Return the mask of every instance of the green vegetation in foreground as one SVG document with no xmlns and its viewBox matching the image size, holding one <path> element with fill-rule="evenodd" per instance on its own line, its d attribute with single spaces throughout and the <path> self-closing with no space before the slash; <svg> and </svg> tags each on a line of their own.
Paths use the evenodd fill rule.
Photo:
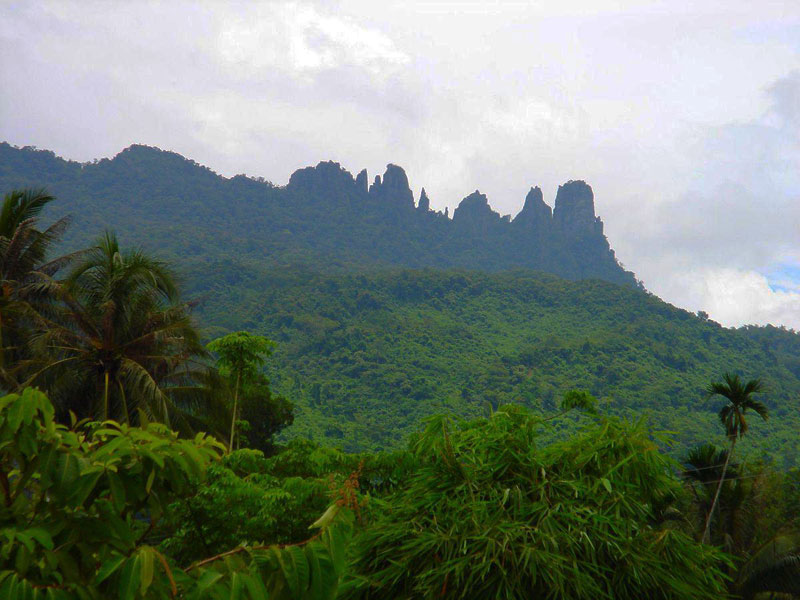
<svg viewBox="0 0 800 600">
<path fill-rule="evenodd" d="M 588 408 L 588 421 L 572 439 L 547 444 L 540 434 L 551 422 L 518 406 L 506 406 L 489 417 L 465 421 L 436 416 L 402 453 L 350 455 L 297 440 L 269 459 L 258 451 L 240 450 L 223 456 L 224 446 L 202 434 L 185 440 L 158 423 L 136 428 L 111 421 L 57 424 L 53 407 L 42 392 L 28 389 L 0 398 L 0 595 L 5 598 L 55 599 L 154 599 L 307 600 L 373 598 L 528 598 L 532 593 L 557 599 L 694 598 L 756 597 L 763 592 L 800 593 L 799 548 L 797 534 L 774 533 L 777 520 L 766 522 L 760 513 L 741 511 L 737 520 L 757 529 L 757 550 L 743 562 L 697 540 L 689 516 L 693 502 L 686 484 L 675 474 L 678 465 L 661 453 L 644 425 L 593 415 L 591 398 L 584 394 L 568 394 L 564 405 Z M 786 511 L 800 495 L 759 488 L 771 492 L 772 508 Z M 735 533 L 726 522 L 715 533 Z"/>
<path fill-rule="evenodd" d="M 5 599 L 56 600 L 116 598 L 120 600 L 182 598 L 279 599 L 334 598 L 343 569 L 345 549 L 352 530 L 353 515 L 347 505 L 335 505 L 315 524 L 320 534 L 305 544 L 287 546 L 264 544 L 229 549 L 220 556 L 208 555 L 202 560 L 180 564 L 157 547 L 162 520 L 171 510 L 170 502 L 197 493 L 210 465 L 218 462 L 224 446 L 202 434 L 183 440 L 163 425 L 151 424 L 139 429 L 111 421 L 79 424 L 69 428 L 54 422 L 54 407 L 41 392 L 28 388 L 21 393 L 0 398 L 0 475 L 2 502 L 0 509 L 0 597 Z"/>
<path fill-rule="evenodd" d="M 715 423 L 721 402 L 703 395 L 708 382 L 724 372 L 740 372 L 746 377 L 758 375 L 767 385 L 766 403 L 774 419 L 751 427 L 746 452 L 767 456 L 784 466 L 796 465 L 800 449 L 800 335 L 776 327 L 725 328 L 638 290 L 597 281 L 570 282 L 547 275 L 522 271 L 496 274 L 425 270 L 407 270 L 328 275 L 295 269 L 271 270 L 260 275 L 241 272 L 242 281 L 227 283 L 221 267 L 206 279 L 216 282 L 199 307 L 198 315 L 213 336 L 244 327 L 278 342 L 269 369 L 274 386 L 297 405 L 292 434 L 340 446 L 350 451 L 397 447 L 429 415 L 444 412 L 476 417 L 506 404 L 521 404 L 543 412 L 553 411 L 562 393 L 572 388 L 586 389 L 605 402 L 604 411 L 631 418 L 646 414 L 653 425 L 676 433 L 676 455 L 711 437 L 724 444 L 725 434 Z M 571 431 L 569 418 L 559 424 Z"/>
</svg>

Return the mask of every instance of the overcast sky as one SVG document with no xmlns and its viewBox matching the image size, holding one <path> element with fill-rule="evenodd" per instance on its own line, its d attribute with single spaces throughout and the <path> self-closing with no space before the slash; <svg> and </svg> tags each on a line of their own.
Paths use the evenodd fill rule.
<svg viewBox="0 0 800 600">
<path fill-rule="evenodd" d="M 50 149 L 67 158 L 84 161 L 113 155 L 135 142 L 177 151 L 227 176 L 242 172 L 284 185 L 294 169 L 333 158 L 354 173 L 366 166 L 372 178 L 390 162 L 404 166 L 416 195 L 424 185 L 434 208 L 454 207 L 468 193 L 479 188 L 498 212 L 517 214 L 531 185 L 540 185 L 551 206 L 559 182 L 584 178 L 594 189 L 597 210 L 620 260 L 661 298 L 690 310 L 705 310 L 725 325 L 772 322 L 800 329 L 800 2 L 793 1 L 537 2 L 419 2 L 333 1 L 284 3 L 0 2 L 0 140 Z"/>
</svg>

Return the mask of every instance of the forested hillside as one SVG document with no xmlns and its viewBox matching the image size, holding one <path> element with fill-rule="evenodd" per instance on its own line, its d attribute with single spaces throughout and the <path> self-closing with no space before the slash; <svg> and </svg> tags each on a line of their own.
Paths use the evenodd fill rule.
<svg viewBox="0 0 800 600">
<path fill-rule="evenodd" d="M 486 197 L 477 191 L 464 198 L 451 219 L 430 209 L 426 194 L 415 204 L 405 172 L 393 164 L 368 187 L 366 170 L 354 177 L 336 163 L 326 162 L 294 172 L 285 188 L 243 176 L 227 179 L 175 153 L 134 145 L 112 158 L 86 165 L 57 158 L 52 152 L 21 149 L 2 143 L 0 147 L 0 190 L 44 186 L 59 199 L 53 214 L 71 214 L 75 222 L 64 241 L 76 248 L 84 246 L 105 227 L 117 230 L 123 242 L 136 243 L 183 263 L 235 258 L 238 262 L 257 265 L 308 264 L 328 269 L 380 266 L 463 268 L 493 271 L 521 267 L 547 271 L 573 280 L 591 277 L 636 286 L 634 275 L 620 267 L 603 233 L 602 222 L 595 215 L 592 189 L 583 182 L 569 182 L 560 187 L 554 211 L 544 202 L 540 189 L 532 188 L 520 213 L 512 220 L 491 210 Z"/>
<path fill-rule="evenodd" d="M 703 395 L 708 381 L 726 370 L 764 378 L 769 388 L 766 400 L 773 418 L 752 428 L 750 445 L 787 465 L 796 463 L 800 422 L 800 335 L 774 327 L 730 329 L 672 306 L 643 291 L 598 281 L 569 282 L 552 276 L 521 271 L 498 274 L 414 270 L 338 275 L 283 269 L 261 274 L 239 273 L 243 280 L 225 284 L 224 267 L 208 273 L 214 291 L 194 295 L 203 299 L 198 313 L 213 335 L 244 327 L 278 341 L 272 373 L 275 385 L 297 405 L 293 434 L 323 439 L 351 450 L 397 446 L 429 414 L 448 412 L 475 417 L 506 403 L 521 403 L 543 412 L 553 412 L 562 393 L 571 388 L 584 388 L 608 402 L 603 410 L 633 418 L 646 414 L 654 425 L 674 431 L 683 446 L 708 440 L 710 430 L 715 432 L 718 404 Z"/>
<path fill-rule="evenodd" d="M 646 292 L 618 265 L 596 218 L 590 188 L 579 181 L 563 185 L 553 212 L 533 188 L 521 213 L 511 221 L 492 212 L 484 195 L 467 196 L 450 219 L 431 210 L 424 194 L 416 207 L 403 170 L 393 166 L 369 188 L 365 172 L 353 177 L 333 162 L 298 170 L 285 188 L 241 176 L 226 179 L 177 154 L 135 145 L 112 159 L 86 165 L 62 160 L 50 152 L 0 145 L 0 186 L 44 185 L 59 199 L 47 208 L 53 216 L 71 214 L 74 221 L 65 236 L 67 247 L 82 248 L 106 228 L 116 228 L 120 238 L 145 247 L 176 264 L 206 339 L 245 328 L 279 342 L 268 369 L 278 391 L 296 404 L 295 422 L 287 435 L 313 438 L 351 450 L 398 447 L 426 416 L 443 412 L 476 417 L 507 403 L 520 403 L 550 412 L 566 389 L 582 387 L 606 401 L 604 411 L 634 417 L 644 414 L 657 426 L 675 431 L 683 448 L 707 439 L 715 418 L 715 405 L 702 395 L 709 380 L 728 370 L 763 378 L 771 387 L 766 399 L 775 418 L 754 428 L 750 447 L 784 465 L 796 463 L 800 400 L 800 335 L 772 327 L 731 330 L 667 304 Z M 567 280 L 528 269 L 548 270 Z M 417 267 L 466 268 L 458 271 Z"/>
</svg>

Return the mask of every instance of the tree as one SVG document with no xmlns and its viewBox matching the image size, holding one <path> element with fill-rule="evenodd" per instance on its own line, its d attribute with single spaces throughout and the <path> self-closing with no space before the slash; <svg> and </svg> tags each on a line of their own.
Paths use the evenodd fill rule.
<svg viewBox="0 0 800 600">
<path fill-rule="evenodd" d="M 515 405 L 505 405 L 486 419 L 457 423 L 443 417 L 431 419 L 425 432 L 413 439 L 410 447 L 420 464 L 397 491 L 382 500 L 383 509 L 355 540 L 352 571 L 343 586 L 342 597 L 349 600 L 388 598 L 540 598 L 582 600 L 605 598 L 712 599 L 724 597 L 723 556 L 716 548 L 700 544 L 682 532 L 654 523 L 654 508 L 681 492 L 679 481 L 670 474 L 671 461 L 659 453 L 647 430 L 641 424 L 633 425 L 610 419 L 600 419 L 569 440 L 540 447 L 540 432 L 546 426 L 542 419 Z"/>
<path fill-rule="evenodd" d="M 247 447 L 258 449 L 268 455 L 274 452 L 273 436 L 294 422 L 294 406 L 289 400 L 273 392 L 267 377 L 259 373 L 252 384 L 243 386 L 241 391 L 239 421 L 247 423 L 247 431 L 244 436 L 240 430 L 238 436 L 246 439 Z"/>
<path fill-rule="evenodd" d="M 59 240 L 69 223 L 69 219 L 64 216 L 42 231 L 38 227 L 39 218 L 42 211 L 54 198 L 41 189 L 35 190 L 27 189 L 11 191 L 5 195 L 0 212 L 0 375 L 6 387 L 14 387 L 16 382 L 8 367 L 11 363 L 18 363 L 27 334 L 45 302 L 52 298 L 52 287 L 46 285 L 47 277 L 51 276 L 72 259 L 75 253 L 48 261 L 47 256 L 53 244 Z"/>
<path fill-rule="evenodd" d="M 174 277 L 168 266 L 137 249 L 123 251 L 113 233 L 106 233 L 93 248 L 89 249 L 58 288 L 61 310 L 45 322 L 34 342 L 38 357 L 31 361 L 38 367 L 25 383 L 30 384 L 43 383 L 64 415 L 70 410 L 81 416 L 103 419 L 114 418 L 133 424 L 141 416 L 169 424 L 171 415 L 180 413 L 174 399 L 191 387 L 201 393 L 197 380 L 203 369 L 198 360 L 206 354 L 189 314 L 189 306 L 180 300 Z"/>
<path fill-rule="evenodd" d="M 685 467 L 682 475 L 688 483 L 688 487 L 692 492 L 699 517 L 699 523 L 693 524 L 698 532 L 704 527 L 706 517 L 709 511 L 717 484 L 722 475 L 722 468 L 727 459 L 728 451 L 718 449 L 714 444 L 706 443 L 689 450 L 683 462 Z M 738 477 L 739 473 L 738 465 L 733 463 L 728 466 L 725 477 L 727 481 Z"/>
<path fill-rule="evenodd" d="M 229 443 L 229 452 L 233 450 L 234 440 L 236 432 L 236 424 L 238 417 L 240 388 L 258 381 L 259 370 L 265 363 L 265 358 L 271 354 L 274 343 L 265 337 L 252 334 L 245 331 L 238 331 L 216 339 L 209 343 L 207 348 L 218 355 L 217 365 L 221 373 L 234 382 Z"/>
<path fill-rule="evenodd" d="M 768 409 L 763 403 L 754 399 L 752 395 L 764 392 L 766 386 L 758 379 L 752 379 L 743 383 L 738 374 L 724 373 L 722 382 L 712 382 L 707 389 L 708 396 L 723 396 L 728 402 L 719 410 L 719 418 L 725 428 L 726 434 L 730 442 L 730 447 L 726 456 L 713 500 L 707 516 L 702 538 L 703 543 L 707 543 L 709 539 L 712 516 L 717 505 L 727 469 L 737 441 L 745 435 L 749 427 L 746 418 L 747 411 L 751 410 L 755 412 L 765 420 L 768 418 Z"/>
</svg>

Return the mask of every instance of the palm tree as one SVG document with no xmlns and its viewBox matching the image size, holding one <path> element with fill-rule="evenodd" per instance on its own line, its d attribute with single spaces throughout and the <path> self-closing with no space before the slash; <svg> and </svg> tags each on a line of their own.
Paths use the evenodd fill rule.
<svg viewBox="0 0 800 600">
<path fill-rule="evenodd" d="M 716 537 L 724 547 L 726 552 L 739 555 L 746 552 L 754 538 L 761 532 L 758 522 L 759 501 L 765 477 L 764 467 L 757 465 L 746 470 L 744 466 L 729 460 L 724 477 L 722 471 L 730 452 L 726 449 L 720 449 L 709 442 L 691 449 L 684 462 L 686 467 L 683 476 L 693 494 L 701 526 L 705 523 L 719 480 L 723 479 L 723 485 L 719 495 L 715 512 L 718 524 L 715 530 Z"/>
<path fill-rule="evenodd" d="M 80 416 L 104 419 L 114 417 L 129 423 L 137 418 L 170 423 L 170 416 L 178 413 L 176 399 L 185 399 L 188 389 L 199 391 L 198 378 L 204 374 L 198 359 L 207 355 L 189 315 L 189 306 L 180 301 L 174 277 L 165 264 L 148 256 L 140 250 L 122 251 L 114 233 L 106 233 L 72 270 L 59 288 L 59 298 L 64 305 L 61 313 L 47 322 L 35 341 L 37 351 L 47 357 L 25 384 L 43 382 L 63 415 L 70 409 Z M 184 421 L 192 415 L 180 414 Z"/>
<path fill-rule="evenodd" d="M 41 212 L 54 198 L 41 189 L 15 190 L 5 194 L 0 212 L 0 377 L 7 388 L 15 387 L 16 381 L 8 366 L 18 362 L 26 331 L 31 330 L 31 322 L 36 320 L 38 314 L 52 298 L 53 288 L 45 281 L 79 253 L 67 255 L 48 261 L 47 255 L 53 244 L 57 242 L 69 224 L 68 217 L 60 218 L 44 230 L 37 229 Z"/>
<path fill-rule="evenodd" d="M 712 382 L 707 389 L 708 396 L 722 396 L 728 401 L 719 412 L 719 417 L 725 429 L 730 445 L 722 470 L 713 500 L 707 516 L 702 539 L 702 543 L 707 543 L 709 538 L 711 519 L 717 504 L 727 469 L 737 441 L 747 433 L 749 427 L 746 418 L 747 411 L 751 410 L 755 412 L 765 420 L 768 418 L 768 408 L 762 403 L 754 399 L 752 395 L 765 392 L 765 385 L 758 379 L 752 379 L 744 383 L 739 376 L 725 373 L 722 382 Z"/>
<path fill-rule="evenodd" d="M 728 451 L 719 449 L 714 444 L 706 443 L 690 449 L 683 462 L 685 466 L 683 473 L 684 480 L 688 482 L 698 508 L 698 512 L 702 515 L 701 522 L 704 526 L 705 519 L 710 509 L 712 499 L 717 485 L 722 476 L 722 469 L 727 459 Z M 728 465 L 726 472 L 725 479 L 729 480 L 738 476 L 738 465 L 732 463 Z"/>
</svg>

